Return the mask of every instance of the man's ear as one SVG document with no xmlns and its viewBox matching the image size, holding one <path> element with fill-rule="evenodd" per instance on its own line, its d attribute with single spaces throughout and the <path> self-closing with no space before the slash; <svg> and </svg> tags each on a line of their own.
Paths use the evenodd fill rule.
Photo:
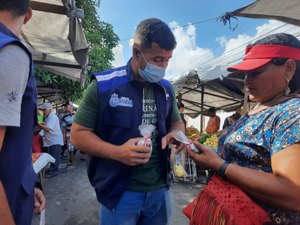
<svg viewBox="0 0 300 225">
<path fill-rule="evenodd" d="M 28 10 L 25 16 L 23 24 L 25 24 L 31 19 L 32 15 L 32 9 L 30 8 L 28 8 Z"/>
<path fill-rule="evenodd" d="M 137 47 L 133 46 L 133 53 L 135 57 L 138 57 L 140 53 L 140 51 Z"/>
</svg>

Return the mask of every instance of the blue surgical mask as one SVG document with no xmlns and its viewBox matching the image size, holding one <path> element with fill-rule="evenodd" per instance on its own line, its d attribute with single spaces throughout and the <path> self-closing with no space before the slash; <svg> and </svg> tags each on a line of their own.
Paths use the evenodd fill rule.
<svg viewBox="0 0 300 225">
<path fill-rule="evenodd" d="M 141 70 L 138 65 L 138 69 L 139 73 L 143 80 L 148 81 L 146 82 L 154 83 L 158 82 L 165 76 L 165 72 L 166 68 L 160 67 L 147 62 L 142 52 L 140 51 L 146 63 L 146 66 L 144 70 Z"/>
</svg>

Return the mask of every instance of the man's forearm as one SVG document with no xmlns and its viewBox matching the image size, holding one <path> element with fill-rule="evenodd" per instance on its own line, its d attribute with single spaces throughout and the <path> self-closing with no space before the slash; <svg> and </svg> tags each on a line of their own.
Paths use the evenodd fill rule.
<svg viewBox="0 0 300 225">
<path fill-rule="evenodd" d="M 45 125 L 41 123 L 38 123 L 38 124 L 41 128 L 42 129 L 47 132 L 50 132 L 52 130 Z"/>
<path fill-rule="evenodd" d="M 1 151 L 4 139 L 6 130 L 6 127 L 2 126 L 0 126 L 0 151 Z"/>
<path fill-rule="evenodd" d="M 71 131 L 71 143 L 83 152 L 94 156 L 111 159 L 114 159 L 114 153 L 117 146 L 111 144 L 106 142 L 101 139 L 95 134 L 90 130 L 84 128 L 74 123 L 72 126 Z"/>
<path fill-rule="evenodd" d="M 4 188 L 2 183 L 0 179 L 0 225 L 15 225 L 11 212 L 9 207 L 8 202 Z M 2 127 L 4 126 L 0 127 L 0 151 L 1 151 L 3 143 L 6 130 L 6 127 Z"/>
<path fill-rule="evenodd" d="M 10 209 L 8 203 L 4 188 L 0 179 L 0 219 L 0 225 L 15 225 Z"/>
<path fill-rule="evenodd" d="M 179 121 L 172 123 L 170 127 L 168 132 L 174 131 L 176 130 L 180 130 L 184 132 L 185 132 L 185 130 L 184 123 L 182 121 Z"/>
</svg>

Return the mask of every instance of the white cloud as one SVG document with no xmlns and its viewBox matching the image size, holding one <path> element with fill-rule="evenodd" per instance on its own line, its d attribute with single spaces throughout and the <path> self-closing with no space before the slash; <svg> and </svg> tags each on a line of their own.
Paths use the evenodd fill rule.
<svg viewBox="0 0 300 225">
<path fill-rule="evenodd" d="M 271 20 L 266 23 L 260 26 L 256 27 L 256 33 L 254 36 L 250 36 L 246 34 L 240 34 L 235 38 L 227 39 L 227 38 L 223 36 L 216 39 L 223 48 L 224 46 L 224 53 L 226 53 L 235 49 L 240 48 L 244 49 L 247 45 L 256 41 L 270 34 L 283 32 L 288 33 L 295 35 L 299 32 L 299 27 L 281 22 L 279 21 Z"/>
<path fill-rule="evenodd" d="M 197 46 L 196 41 L 196 29 L 194 25 L 189 25 L 186 29 L 178 26 L 179 24 L 175 22 L 170 23 L 170 27 L 178 27 L 173 30 L 177 43 L 177 46 L 173 53 L 173 57 L 170 61 L 167 71 L 166 78 L 170 80 L 185 73 L 206 61 L 214 58 L 213 52 L 209 49 L 205 49 Z"/>
<path fill-rule="evenodd" d="M 256 26 L 256 33 L 252 36 L 245 33 L 239 34 L 234 38 L 227 39 L 224 35 L 215 39 L 224 50 L 223 54 L 219 57 L 207 63 L 202 65 L 199 69 L 203 68 L 203 66 L 214 66 L 218 65 L 225 69 L 229 66 L 237 63 L 241 61 L 245 52 L 245 48 L 248 44 L 253 43 L 260 39 L 264 38 L 266 36 L 274 33 L 278 33 L 282 32 L 289 33 L 295 36 L 299 36 L 300 32 L 300 27 L 273 20 L 271 20 L 266 23 L 260 26 Z M 222 74 L 225 75 L 227 74 Z"/>
<path fill-rule="evenodd" d="M 253 39 L 254 38 L 246 34 L 240 34 L 235 38 L 227 39 L 227 38 L 223 36 L 219 38 L 217 38 L 217 40 L 222 47 L 224 47 L 224 51 L 223 54 L 231 51 L 238 48 L 244 48 L 245 45 Z"/>
</svg>

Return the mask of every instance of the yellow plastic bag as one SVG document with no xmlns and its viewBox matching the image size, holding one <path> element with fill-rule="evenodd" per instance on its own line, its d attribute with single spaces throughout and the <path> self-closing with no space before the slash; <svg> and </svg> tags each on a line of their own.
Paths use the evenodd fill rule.
<svg viewBox="0 0 300 225">
<path fill-rule="evenodd" d="M 175 159 L 174 171 L 174 175 L 177 177 L 186 177 L 187 175 L 187 173 L 182 165 L 179 160 L 179 157 L 176 157 L 178 155 L 175 155 Z"/>
</svg>

